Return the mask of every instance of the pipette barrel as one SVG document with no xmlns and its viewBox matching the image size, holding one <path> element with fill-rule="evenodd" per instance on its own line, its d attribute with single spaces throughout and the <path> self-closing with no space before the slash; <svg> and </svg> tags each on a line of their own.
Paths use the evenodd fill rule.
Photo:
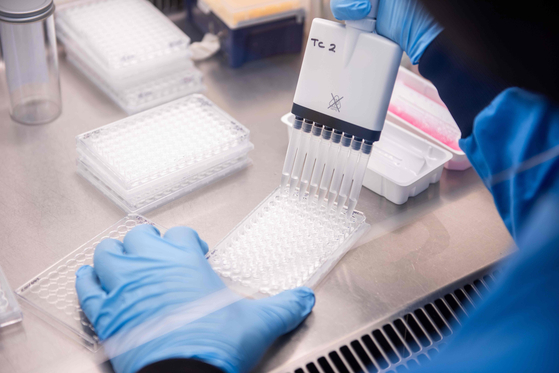
<svg viewBox="0 0 559 373">
<path fill-rule="evenodd" d="M 342 183 L 339 192 L 337 210 L 339 214 L 344 206 L 350 192 L 351 184 L 354 177 L 354 172 L 356 168 L 360 154 L 362 143 L 362 139 L 358 138 L 354 138 L 351 145 L 351 149 L 348 161 L 345 168 Z"/>
<path fill-rule="evenodd" d="M 362 186 L 363 181 L 366 170 L 369 162 L 370 156 L 372 149 L 372 142 L 365 140 L 362 145 L 361 152 L 354 176 L 353 184 L 350 192 L 348 206 L 347 214 L 347 218 L 350 218 L 357 204 Z"/>
<path fill-rule="evenodd" d="M 291 133 L 290 139 L 283 167 L 281 179 L 281 191 L 286 187 L 290 177 L 295 157 L 299 144 L 300 135 L 303 122 L 303 118 L 299 117 L 295 117 L 295 120 L 293 124 L 293 129 Z"/>
<path fill-rule="evenodd" d="M 319 183 L 322 175 L 324 167 L 328 157 L 328 152 L 330 148 L 330 140 L 333 132 L 332 128 L 324 126 L 322 133 L 322 140 L 320 144 L 318 155 L 316 160 L 314 172 L 313 172 L 310 184 L 311 184 L 309 195 L 309 199 L 314 197 L 319 187 Z"/>
<path fill-rule="evenodd" d="M 339 156 L 338 156 L 328 195 L 328 210 L 331 209 L 335 201 L 341 182 L 345 168 L 349 158 L 350 148 L 352 136 L 346 133 L 345 133 L 341 141 L 341 147 Z"/>
<path fill-rule="evenodd" d="M 332 142 L 329 150 L 328 159 L 325 165 L 325 169 L 321 181 L 318 201 L 321 206 L 324 204 L 326 195 L 332 179 L 332 175 L 341 146 L 342 132 L 338 130 L 334 130 L 332 137 Z"/>
<path fill-rule="evenodd" d="M 299 200 L 301 201 L 304 196 L 308 186 L 309 180 L 311 176 L 321 141 L 321 135 L 323 127 L 321 124 L 315 123 L 311 131 L 312 135 L 310 143 L 309 151 L 307 155 L 305 163 L 301 177 L 301 183 L 299 189 Z"/>
<path fill-rule="evenodd" d="M 302 126 L 302 132 L 300 136 L 299 145 L 294 164 L 292 173 L 291 174 L 289 195 L 293 196 L 299 180 L 304 162 L 306 155 L 308 151 L 311 137 L 311 131 L 313 126 L 312 121 L 305 119 Z"/>
</svg>

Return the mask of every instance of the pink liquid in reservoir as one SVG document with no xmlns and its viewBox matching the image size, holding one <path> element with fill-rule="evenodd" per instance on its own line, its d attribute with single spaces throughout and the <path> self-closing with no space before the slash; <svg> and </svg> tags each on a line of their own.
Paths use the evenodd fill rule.
<svg viewBox="0 0 559 373">
<path fill-rule="evenodd" d="M 458 140 L 454 138 L 450 138 L 441 133 L 436 130 L 437 124 L 435 123 L 431 123 L 424 118 L 418 118 L 408 112 L 403 108 L 390 103 L 388 107 L 388 111 L 409 123 L 416 128 L 422 131 L 432 137 L 438 140 L 447 146 L 455 150 L 461 151 L 458 145 Z"/>
<path fill-rule="evenodd" d="M 409 123 L 423 132 L 438 140 L 452 149 L 459 151 L 462 151 L 458 145 L 458 138 L 454 135 L 451 136 L 440 131 L 436 128 L 443 128 L 448 125 L 432 115 L 425 113 L 421 113 L 415 108 L 405 102 L 398 100 L 397 99 L 395 104 L 393 99 L 389 105 L 388 111 L 398 117 Z"/>
</svg>

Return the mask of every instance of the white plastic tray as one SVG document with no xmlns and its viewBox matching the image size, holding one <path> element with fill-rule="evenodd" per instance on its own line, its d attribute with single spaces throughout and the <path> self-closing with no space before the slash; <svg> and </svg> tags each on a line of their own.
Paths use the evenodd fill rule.
<svg viewBox="0 0 559 373">
<path fill-rule="evenodd" d="M 7 280 L 0 266 L 0 328 L 10 325 L 14 324 L 21 321 L 23 316 L 20 308 L 11 289 Z"/>
<path fill-rule="evenodd" d="M 15 291 L 21 299 L 30 305 L 37 315 L 72 337 L 78 337 L 90 350 L 96 350 L 99 341 L 91 324 L 81 309 L 75 290 L 75 272 L 83 265 L 93 265 L 93 254 L 98 243 L 106 238 L 123 239 L 127 232 L 137 225 L 142 224 L 155 225 L 164 235 L 165 229 L 138 215 L 129 215 L 96 236 L 36 276 Z"/>
<path fill-rule="evenodd" d="M 465 170 L 471 166 L 464 152 L 459 149 L 457 142 L 460 137 L 460 131 L 450 113 L 440 98 L 434 85 L 425 79 L 400 66 L 387 117 L 387 120 L 407 129 L 446 150 L 452 154 L 452 159 L 445 164 L 445 168 L 452 170 Z M 415 125 L 405 118 L 415 121 Z"/>
<path fill-rule="evenodd" d="M 231 288 L 246 296 L 261 297 L 275 294 L 285 290 L 301 286 L 315 287 L 345 254 L 370 227 L 365 221 L 365 217 L 361 212 L 355 211 L 350 219 L 346 218 L 347 211 L 332 215 L 309 204 L 306 197 L 300 202 L 297 195 L 292 199 L 285 195 L 281 195 L 279 186 L 244 219 L 212 250 L 208 254 L 210 264 Z"/>
<path fill-rule="evenodd" d="M 131 212 L 146 211 L 185 194 L 201 186 L 225 176 L 250 164 L 247 154 L 253 147 L 249 140 L 250 131 L 221 110 L 205 97 L 195 94 L 124 119 L 77 136 L 76 141 L 78 156 L 78 172 L 91 182 L 126 211 Z"/>
<path fill-rule="evenodd" d="M 88 60 L 102 69 L 104 78 L 117 84 L 118 80 L 134 76 L 156 74 L 158 67 L 172 64 L 181 59 L 188 59 L 190 55 L 188 48 L 190 39 L 164 15 L 148 1 L 136 0 L 91 0 L 77 2 L 58 7 L 56 13 L 56 22 L 57 34 L 70 50 L 74 44 L 83 50 Z"/>
<path fill-rule="evenodd" d="M 363 183 L 364 186 L 396 204 L 403 204 L 411 197 L 415 196 L 427 189 L 429 185 L 439 181 L 445 164 L 452 158 L 452 154 L 438 146 L 388 121 L 384 125 L 380 140 L 373 144 L 373 149 Z M 288 131 L 292 129 L 294 114 L 288 113 L 282 117 L 282 122 L 287 125 Z"/>
<path fill-rule="evenodd" d="M 395 204 L 403 204 L 411 197 L 416 196 L 428 188 L 430 184 L 437 183 L 440 179 L 444 166 L 452 157 L 451 153 L 404 129 L 386 121 L 380 140 L 373 145 L 373 149 L 363 183 L 364 186 L 378 194 L 383 196 Z"/>
</svg>

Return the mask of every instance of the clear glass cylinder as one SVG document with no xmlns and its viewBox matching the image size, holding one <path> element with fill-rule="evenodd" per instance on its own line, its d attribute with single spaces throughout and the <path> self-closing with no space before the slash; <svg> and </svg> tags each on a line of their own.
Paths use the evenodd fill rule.
<svg viewBox="0 0 559 373">
<path fill-rule="evenodd" d="M 58 117 L 61 112 L 61 100 L 56 39 L 54 23 L 54 16 L 52 15 L 38 21 L 22 23 L 15 23 L 0 21 L 0 37 L 3 57 L 5 64 L 6 79 L 11 102 L 10 115 L 16 121 L 26 124 L 38 124 L 50 122 Z"/>
</svg>

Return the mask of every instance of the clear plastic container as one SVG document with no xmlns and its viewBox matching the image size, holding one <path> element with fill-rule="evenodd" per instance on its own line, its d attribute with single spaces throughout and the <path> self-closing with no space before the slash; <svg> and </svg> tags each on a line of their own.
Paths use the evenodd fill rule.
<svg viewBox="0 0 559 373">
<path fill-rule="evenodd" d="M 247 296 L 260 297 L 271 295 L 300 286 L 316 287 L 344 255 L 370 227 L 365 221 L 365 216 L 356 210 L 348 220 L 345 209 L 337 213 L 328 212 L 308 202 L 306 196 L 300 201 L 297 194 L 292 198 L 282 195 L 279 186 L 242 221 L 212 250 L 208 254 L 210 264 L 231 288 Z"/>
<path fill-rule="evenodd" d="M 96 236 L 36 276 L 15 291 L 24 302 L 30 305 L 32 310 L 38 312 L 41 317 L 72 337 L 77 337 L 90 349 L 95 351 L 98 347 L 98 339 L 91 324 L 81 309 L 75 290 L 75 273 L 80 266 L 87 265 L 93 265 L 93 254 L 98 243 L 105 238 L 112 238 L 122 240 L 128 231 L 139 224 L 148 224 L 156 226 L 163 235 L 165 229 L 138 215 L 129 215 Z"/>
<path fill-rule="evenodd" d="M 22 312 L 19 306 L 3 272 L 0 266 L 0 328 L 22 321 Z"/>
<path fill-rule="evenodd" d="M 0 37 L 3 57 L 5 65 L 7 86 L 10 97 L 10 116 L 16 121 L 26 124 L 40 124 L 50 122 L 57 118 L 60 114 L 62 109 L 59 78 L 57 49 L 53 15 L 54 5 L 52 0 L 31 0 L 27 1 L 11 0 L 0 1 Z"/>
<path fill-rule="evenodd" d="M 450 152 L 454 156 L 445 164 L 445 168 L 452 170 L 464 170 L 471 167 L 466 155 L 458 146 L 458 141 L 461 136 L 460 130 L 439 95 L 435 86 L 425 79 L 404 68 L 400 67 L 387 114 L 387 120 L 407 129 Z"/>
<path fill-rule="evenodd" d="M 208 8 L 232 29 L 242 26 L 254 25 L 253 20 L 258 19 L 260 23 L 277 19 L 278 14 L 282 18 L 290 16 L 293 14 L 298 14 L 303 5 L 301 0 L 198 0 L 198 6 L 201 8 Z"/>
<path fill-rule="evenodd" d="M 146 78 L 151 75 L 158 75 L 165 66 L 170 68 L 180 60 L 188 60 L 190 54 L 188 47 L 191 39 L 148 1 L 126 0 L 94 0 L 76 2 L 61 7 L 56 11 L 57 34 L 68 49 L 80 48 L 85 54 L 84 59 L 88 59 L 102 71 L 101 75 L 117 87 L 121 81 L 134 77 Z"/>
<path fill-rule="evenodd" d="M 131 212 L 146 211 L 191 191 L 200 186 L 236 171 L 251 163 L 246 154 L 254 148 L 249 139 L 250 132 L 243 126 L 221 110 L 203 95 L 194 94 L 77 136 L 76 141 L 79 158 L 77 170 L 126 211 Z"/>
</svg>

